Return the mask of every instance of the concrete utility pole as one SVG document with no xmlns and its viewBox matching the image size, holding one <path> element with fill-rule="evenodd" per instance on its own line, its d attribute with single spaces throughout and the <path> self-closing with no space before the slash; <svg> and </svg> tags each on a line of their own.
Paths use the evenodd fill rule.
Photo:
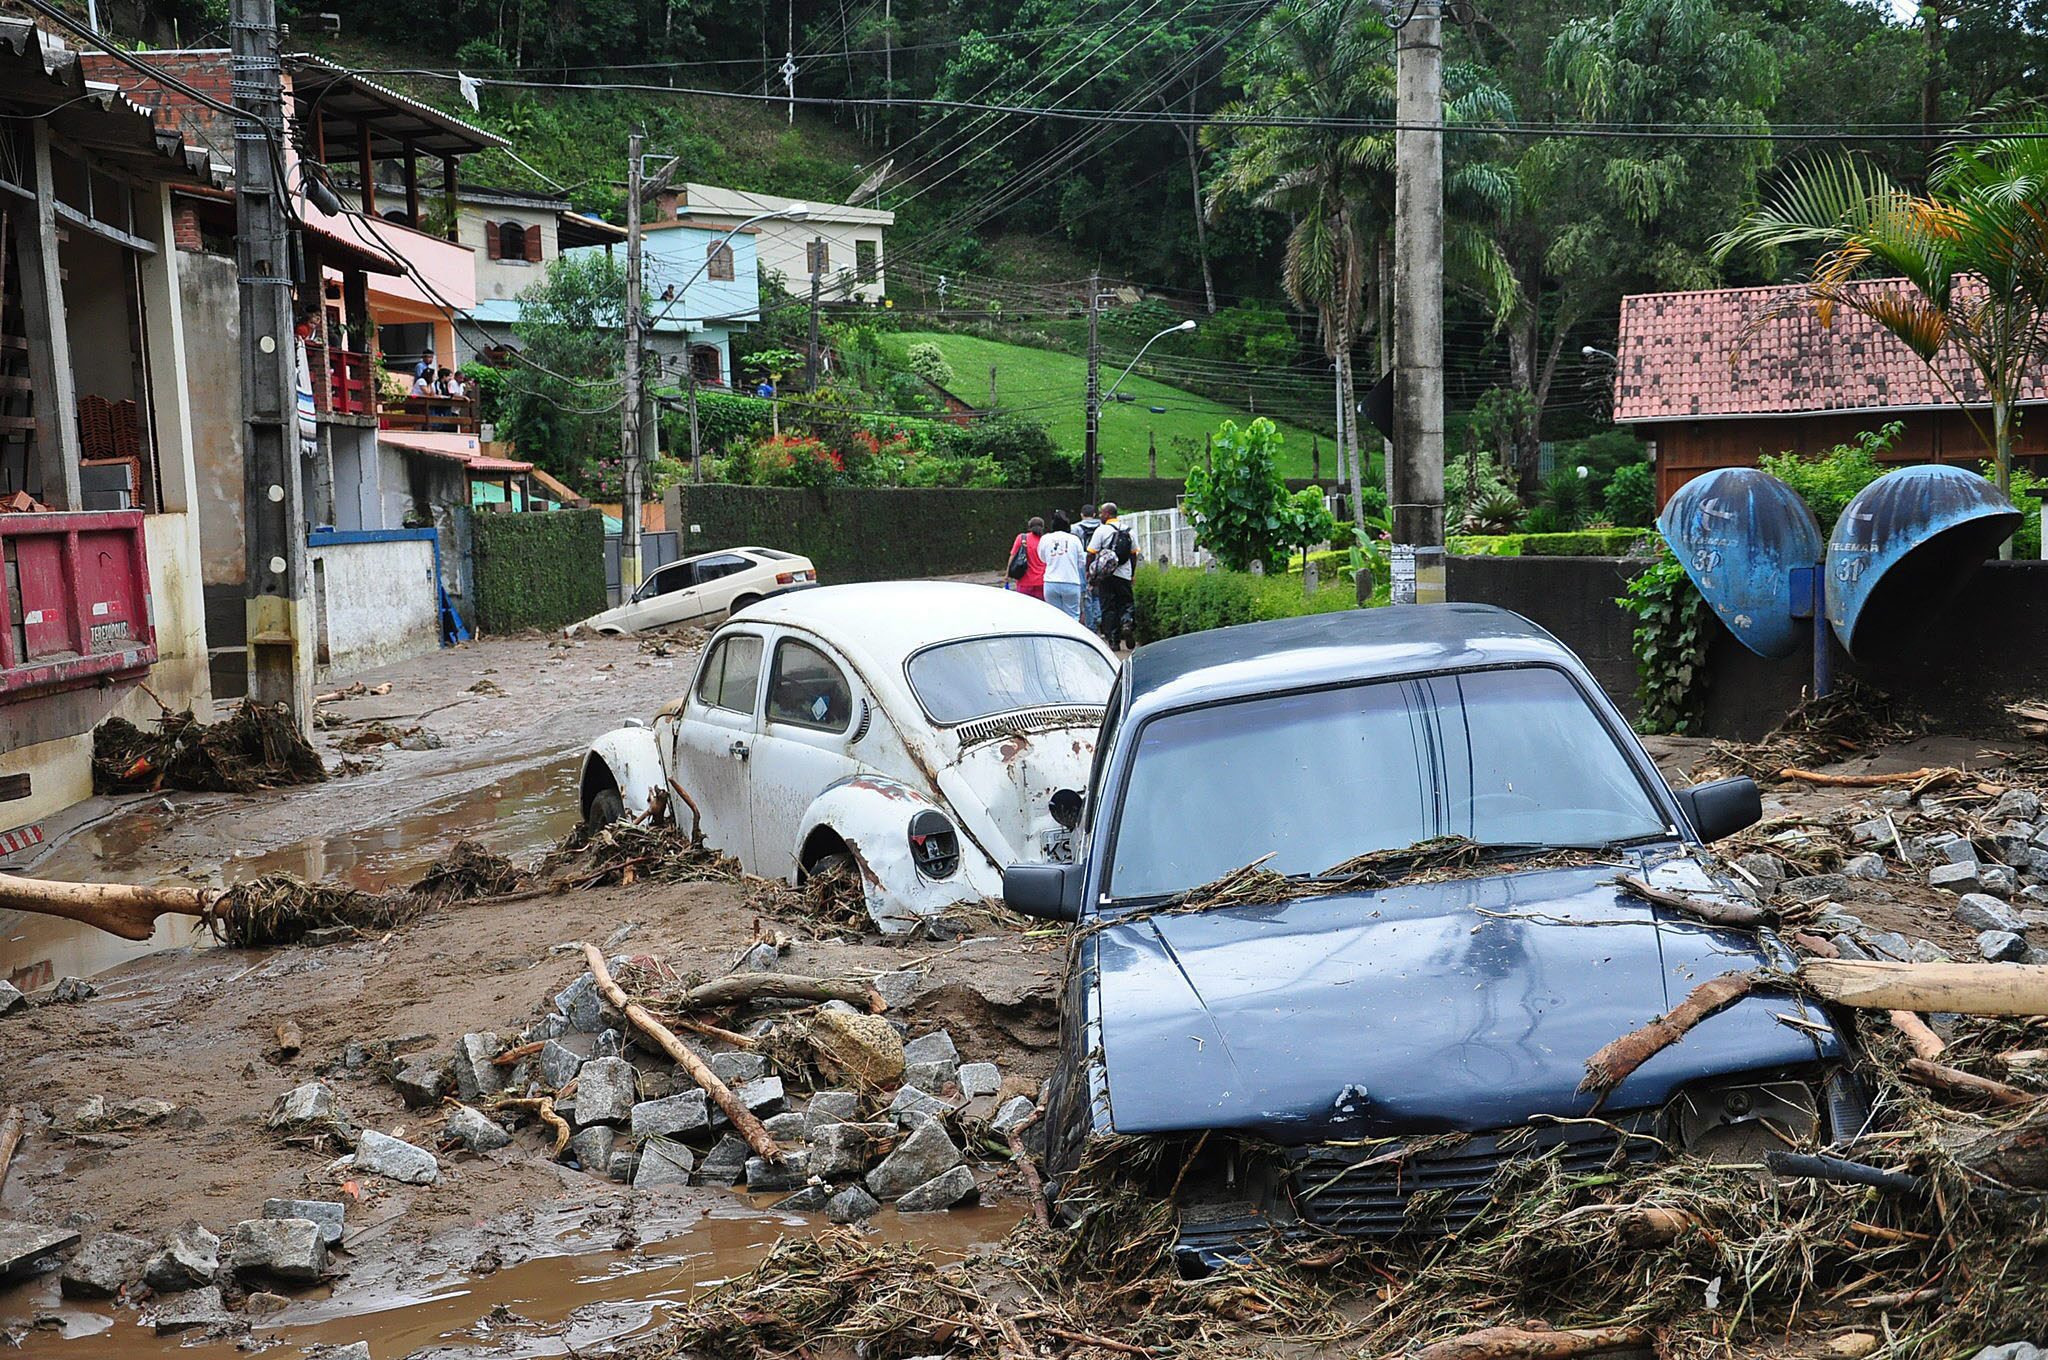
<svg viewBox="0 0 2048 1360">
<path fill-rule="evenodd" d="M 1396 603 L 1430 603 L 1444 600 L 1443 532 L 1444 394 L 1442 364 L 1443 249 L 1441 12 L 1437 0 L 1421 0 L 1397 33 L 1397 129 L 1396 137 L 1394 469 L 1391 513 L 1393 598 Z"/>
<path fill-rule="evenodd" d="M 884 97 L 893 99 L 895 95 L 893 75 L 893 13 L 892 0 L 884 0 L 885 84 Z M 885 148 L 893 145 L 894 105 L 888 105 L 883 108 Z"/>
<path fill-rule="evenodd" d="M 1099 272 L 1090 276 L 1087 318 L 1088 330 L 1085 406 L 1084 487 L 1084 503 L 1097 503 L 1100 411 L 1101 407 L 1099 373 L 1101 353 L 1099 335 L 1099 318 L 1101 290 Z"/>
<path fill-rule="evenodd" d="M 823 257 L 825 248 L 823 237 L 818 237 L 813 240 L 810 250 L 810 294 L 809 305 L 808 350 L 806 361 L 806 391 L 816 392 L 820 373 L 819 356 L 820 334 L 820 303 Z"/>
<path fill-rule="evenodd" d="M 630 597 L 641 581 L 641 539 L 640 526 L 643 480 L 641 439 L 643 414 L 642 333 L 642 279 L 641 182 L 644 135 L 638 131 L 629 135 L 627 204 L 627 241 L 624 375 L 621 425 L 624 491 L 621 521 L 620 576 L 622 599 Z"/>
<path fill-rule="evenodd" d="M 283 123 L 279 39 L 274 0 L 233 0 L 231 64 L 235 127 L 239 320 L 243 350 L 244 488 L 247 554 L 245 611 L 250 700 L 284 707 L 304 731 L 310 726 L 313 628 L 305 597 L 307 560 L 298 448 L 292 254 L 276 149 L 282 145 Z"/>
</svg>

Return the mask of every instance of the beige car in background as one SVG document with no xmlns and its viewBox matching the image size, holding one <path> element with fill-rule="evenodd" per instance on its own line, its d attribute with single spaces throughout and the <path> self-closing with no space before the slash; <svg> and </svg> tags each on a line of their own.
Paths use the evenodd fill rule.
<svg viewBox="0 0 2048 1360">
<path fill-rule="evenodd" d="M 571 626 L 568 631 L 584 630 L 611 635 L 693 624 L 710 625 L 754 602 L 782 590 L 817 583 L 816 571 L 808 558 L 773 549 L 749 546 L 700 554 L 665 565 L 649 575 L 628 601 Z"/>
</svg>

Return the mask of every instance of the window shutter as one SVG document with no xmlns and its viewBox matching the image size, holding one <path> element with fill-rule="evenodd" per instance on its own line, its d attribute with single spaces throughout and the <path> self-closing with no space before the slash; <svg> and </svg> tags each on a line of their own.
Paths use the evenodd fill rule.
<svg viewBox="0 0 2048 1360">
<path fill-rule="evenodd" d="M 542 259 L 543 251 L 541 227 L 536 224 L 526 227 L 524 258 L 529 261 L 538 262 Z"/>
<path fill-rule="evenodd" d="M 501 258 L 501 247 L 499 225 L 496 221 L 488 221 L 484 223 L 487 251 L 487 257 L 492 260 L 497 260 Z"/>
</svg>

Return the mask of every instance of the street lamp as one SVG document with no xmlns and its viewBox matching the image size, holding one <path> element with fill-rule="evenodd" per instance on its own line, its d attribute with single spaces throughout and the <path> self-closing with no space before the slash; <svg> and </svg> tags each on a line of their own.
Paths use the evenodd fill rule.
<svg viewBox="0 0 2048 1360">
<path fill-rule="evenodd" d="M 1099 475 L 1099 428 L 1102 403 L 1113 395 L 1123 380 L 1127 378 L 1152 344 L 1170 334 L 1191 332 L 1197 329 L 1197 321 L 1190 319 L 1162 330 L 1145 341 L 1131 361 L 1106 391 L 1100 390 L 1096 367 L 1097 357 L 1091 311 L 1091 340 L 1088 390 L 1085 408 L 1086 417 L 1084 467 L 1085 496 L 1091 501 L 1095 500 Z"/>
<path fill-rule="evenodd" d="M 1611 352 L 1589 345 L 1584 345 L 1581 350 L 1582 359 L 1589 363 L 1598 360 L 1603 360 L 1608 363 L 1618 365 L 1618 356 Z"/>
</svg>

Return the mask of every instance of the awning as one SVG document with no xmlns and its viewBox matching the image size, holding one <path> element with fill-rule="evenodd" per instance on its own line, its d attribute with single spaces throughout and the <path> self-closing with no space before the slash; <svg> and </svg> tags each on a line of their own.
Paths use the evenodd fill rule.
<svg viewBox="0 0 2048 1360">
<path fill-rule="evenodd" d="M 379 430 L 378 443 L 404 453 L 436 457 L 463 464 L 473 473 L 494 475 L 529 472 L 534 466 L 528 462 L 492 457 L 484 453 L 477 436 L 451 433 Z"/>
<path fill-rule="evenodd" d="M 421 154 L 444 157 L 464 155 L 509 145 L 507 139 L 466 122 L 312 54 L 290 54 L 283 59 L 293 83 L 295 115 L 302 120 L 315 109 L 320 120 L 319 149 L 329 163 L 360 159 L 363 133 L 367 128 L 375 158 L 401 157 L 408 147 Z M 309 150 L 317 144 L 309 127 L 300 128 L 302 146 Z"/>
<path fill-rule="evenodd" d="M 406 272 L 403 264 L 392 256 L 326 227 L 308 215 L 303 221 L 303 231 L 306 237 L 316 239 L 318 251 L 325 264 L 338 268 L 353 266 L 370 273 L 400 277 Z"/>
<path fill-rule="evenodd" d="M 107 165 L 117 166 L 145 180 L 177 182 L 219 187 L 223 181 L 215 172 L 204 149 L 185 146 L 177 129 L 159 126 L 152 111 L 128 99 L 116 86 L 87 80 L 76 52 L 27 21 L 0 17 L 0 116 L 46 118 L 52 131 Z"/>
<path fill-rule="evenodd" d="M 584 246 L 611 244 L 625 241 L 628 237 L 625 229 L 593 217 L 571 211 L 558 212 L 559 245 L 563 249 Z"/>
</svg>

